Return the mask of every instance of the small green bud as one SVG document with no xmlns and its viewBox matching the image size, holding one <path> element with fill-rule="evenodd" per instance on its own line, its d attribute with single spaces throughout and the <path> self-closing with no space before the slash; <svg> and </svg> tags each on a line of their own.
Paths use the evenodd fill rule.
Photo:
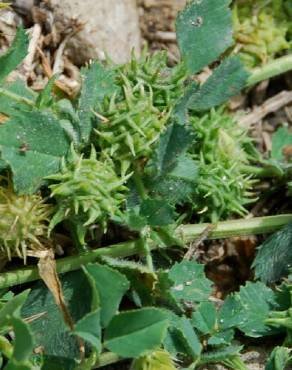
<svg viewBox="0 0 292 370">
<path fill-rule="evenodd" d="M 46 204 L 39 194 L 29 195 L 18 195 L 14 193 L 13 187 L 11 181 L 1 177 L 0 196 L 0 250 L 10 259 L 15 256 L 22 258 L 26 264 L 27 251 L 44 250 L 46 247 L 46 242 L 48 234 L 48 224 L 53 211 L 52 206 Z"/>
<path fill-rule="evenodd" d="M 50 229 L 63 220 L 72 217 L 79 216 L 85 225 L 89 225 L 98 222 L 105 226 L 109 218 L 118 214 L 126 198 L 126 193 L 127 189 L 124 184 L 128 177 L 119 178 L 115 172 L 113 164 L 109 159 L 102 161 L 97 159 L 95 150 L 93 147 L 89 158 L 85 158 L 76 154 L 72 148 L 72 160 L 67 164 L 64 162 L 60 173 L 47 177 L 55 182 L 49 186 L 52 192 L 51 196 L 55 198 L 57 202 L 57 211 L 52 220 L 50 225 Z"/>
<path fill-rule="evenodd" d="M 170 354 L 167 351 L 163 350 L 158 350 L 148 354 L 147 354 L 135 360 L 134 360 L 132 365 L 131 370 L 176 370 L 176 368 L 174 364 Z"/>
</svg>

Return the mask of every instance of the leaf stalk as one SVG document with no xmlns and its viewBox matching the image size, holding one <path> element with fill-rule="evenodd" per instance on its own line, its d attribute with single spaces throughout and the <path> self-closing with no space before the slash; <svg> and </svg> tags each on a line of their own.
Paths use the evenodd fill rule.
<svg viewBox="0 0 292 370">
<path fill-rule="evenodd" d="M 238 236 L 244 236 L 271 233 L 278 230 L 292 221 L 292 214 L 284 214 L 273 216 L 257 217 L 249 219 L 242 219 L 219 222 L 208 236 L 208 239 L 217 239 L 228 238 Z M 88 263 L 93 262 L 104 256 L 108 256 L 114 258 L 123 258 L 135 255 L 141 253 L 141 239 L 120 243 L 106 247 L 93 250 L 85 254 L 66 257 L 56 260 L 57 273 L 64 273 L 80 269 L 84 265 Z M 40 279 L 37 266 L 28 266 L 17 270 L 0 273 L 0 289 L 6 288 Z M 192 225 L 183 225 L 177 228 L 176 233 L 176 237 L 182 239 L 184 243 L 188 243 L 199 237 L 209 224 L 204 223 Z M 156 249 L 160 246 L 153 244 L 149 244 L 150 249 Z"/>
</svg>

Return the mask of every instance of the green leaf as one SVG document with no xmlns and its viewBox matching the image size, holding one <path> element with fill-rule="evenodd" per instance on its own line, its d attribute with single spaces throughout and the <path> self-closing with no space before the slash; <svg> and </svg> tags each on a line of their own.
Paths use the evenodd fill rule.
<svg viewBox="0 0 292 370">
<path fill-rule="evenodd" d="M 247 336 L 256 338 L 258 337 L 271 335 L 280 331 L 270 327 L 265 324 L 265 321 L 269 316 L 270 311 L 275 310 L 278 306 L 275 293 L 270 288 L 266 287 L 263 283 L 259 282 L 254 283 L 248 282 L 245 286 L 241 288 L 239 292 L 231 296 L 232 297 L 234 309 L 237 314 L 238 321 L 236 322 L 235 317 L 233 317 L 233 321 L 240 330 Z M 226 316 L 221 318 L 221 325 L 224 326 L 224 320 L 229 321 L 228 312 L 227 310 Z M 232 306 L 230 300 L 229 302 L 229 310 Z M 229 314 L 232 315 L 232 309 Z"/>
<path fill-rule="evenodd" d="M 55 302 L 51 293 L 43 282 L 38 282 L 33 287 L 22 309 L 22 318 L 28 318 L 35 315 L 39 316 L 29 324 L 34 336 L 36 346 L 41 346 L 44 352 L 44 356 L 60 358 L 73 360 L 78 359 L 80 355 L 78 343 L 75 337 L 70 333 L 66 324 L 64 323 L 63 316 Z M 77 322 L 92 310 L 93 292 L 87 277 L 83 271 L 79 271 L 71 272 L 60 276 L 65 300 L 69 311 L 74 322 Z M 56 366 L 51 368 L 60 368 Z"/>
<path fill-rule="evenodd" d="M 124 295 L 129 288 L 130 284 L 126 277 L 119 272 L 107 266 L 101 265 L 96 263 L 86 265 L 85 270 L 93 279 L 100 297 L 101 315 L 101 323 L 102 327 L 106 327 L 112 318 L 116 313 L 119 307 L 121 301 Z"/>
<path fill-rule="evenodd" d="M 204 272 L 204 266 L 192 261 L 183 261 L 179 263 L 175 263 L 173 267 L 169 271 L 169 275 L 170 279 L 174 282 L 174 286 L 171 288 L 172 294 L 176 299 L 176 300 L 181 301 L 181 300 L 195 303 L 199 303 L 205 300 L 207 300 L 212 290 L 211 288 L 212 284 L 211 281 L 206 278 Z"/>
<path fill-rule="evenodd" d="M 217 315 L 215 305 L 210 302 L 202 302 L 198 307 L 194 313 L 192 315 L 192 322 L 193 326 L 197 329 L 203 334 L 209 334 L 215 331 L 215 327 L 217 319 Z"/>
<path fill-rule="evenodd" d="M 15 336 L 14 345 L 13 356 L 13 360 L 19 363 L 26 362 L 24 361 L 28 360 L 33 351 L 34 345 L 33 337 L 30 329 L 28 325 L 24 321 L 19 318 L 14 317 L 10 319 L 11 324 L 12 324 Z"/>
<path fill-rule="evenodd" d="M 189 146 L 193 140 L 193 136 L 192 132 L 185 127 L 176 123 L 172 123 L 174 124 L 169 125 L 166 131 L 161 135 L 160 140 L 158 146 L 155 151 L 154 155 L 146 169 L 149 174 L 157 176 L 165 175 L 176 166 L 178 157 L 180 155 L 185 154 Z"/>
<path fill-rule="evenodd" d="M 281 127 L 273 134 L 272 139 L 272 145 L 271 158 L 277 160 L 281 160 L 285 159 L 285 156 L 283 150 L 285 151 L 285 148 L 288 148 L 292 146 L 292 135 L 286 127 Z"/>
<path fill-rule="evenodd" d="M 105 346 L 113 352 L 123 357 L 137 358 L 138 357 L 147 351 L 154 350 L 160 346 L 165 336 L 168 324 L 167 315 L 164 311 L 154 308 L 143 308 L 143 309 L 124 312 L 119 314 L 114 317 L 105 331 Z"/>
<path fill-rule="evenodd" d="M 92 111 L 99 101 L 100 103 L 106 95 L 110 96 L 116 91 L 117 87 L 114 82 L 114 75 L 112 71 L 106 68 L 99 63 L 95 62 L 90 64 L 89 68 L 83 68 L 81 71 L 82 79 L 83 83 L 79 100 L 79 116 L 81 125 L 80 130 L 82 139 L 85 143 L 88 141 L 92 128 L 92 122 L 91 122 L 93 115 Z"/>
<path fill-rule="evenodd" d="M 195 328 L 203 335 L 208 335 L 208 344 L 214 346 L 220 346 L 224 344 L 230 344 L 233 338 L 234 334 L 234 330 L 227 329 L 221 326 L 220 320 L 218 319 L 218 315 L 214 304 L 210 302 L 202 302 L 197 308 L 195 312 L 192 315 L 192 323 Z"/>
<path fill-rule="evenodd" d="M 157 283 L 157 277 L 156 273 L 151 270 L 146 266 L 140 263 L 135 262 L 126 260 L 119 259 L 115 259 L 110 257 L 104 257 L 101 259 L 108 264 L 113 268 L 118 270 L 127 277 L 131 284 L 131 289 L 135 291 L 136 302 L 137 300 L 137 294 L 139 298 L 139 305 L 148 305 L 153 304 L 153 298 L 152 294 L 155 287 Z"/>
<path fill-rule="evenodd" d="M 52 91 L 54 87 L 54 86 L 56 79 L 57 81 L 58 75 L 54 75 L 48 82 L 44 88 L 40 93 L 37 98 L 36 102 L 36 106 L 40 109 L 47 108 L 51 106 L 54 100 L 53 98 Z"/>
<path fill-rule="evenodd" d="M 292 264 L 292 224 L 289 224 L 282 229 L 273 234 L 267 239 L 263 243 L 259 248 L 255 259 L 253 263 L 253 267 L 255 268 L 255 274 L 257 278 L 266 283 L 272 283 L 278 281 L 283 277 L 288 275 L 290 269 Z"/>
<path fill-rule="evenodd" d="M 74 333 L 75 334 L 82 338 L 93 346 L 97 352 L 97 353 L 101 353 L 102 346 L 101 343 L 101 337 L 100 314 L 100 308 L 98 308 L 98 309 L 94 311 L 89 313 L 76 323 Z"/>
<path fill-rule="evenodd" d="M 198 166 L 196 162 L 186 155 L 182 155 L 177 158 L 177 162 L 173 169 L 168 173 L 164 175 L 156 177 L 151 179 L 150 177 L 146 181 L 147 188 L 155 195 L 162 197 L 166 201 L 173 205 L 180 204 L 186 202 L 189 197 L 193 194 L 196 189 L 196 183 L 197 185 L 199 171 L 198 170 Z"/>
<path fill-rule="evenodd" d="M 58 370 L 76 370 L 76 363 L 75 361 L 71 359 L 54 356 L 48 356 L 44 355 L 43 357 L 42 355 L 43 360 L 43 364 L 41 370 L 53 370 L 51 369 Z"/>
<path fill-rule="evenodd" d="M 0 313 L 0 327 L 2 328 L 7 325 L 9 321 L 12 316 L 16 317 L 20 315 L 20 310 L 27 298 L 30 291 L 31 290 L 26 290 L 21 293 L 15 296 L 11 299 L 1 308 Z"/>
<path fill-rule="evenodd" d="M 198 72 L 204 67 L 216 60 L 232 43 L 232 30 L 231 13 L 228 7 L 230 0 L 202 0 L 204 1 L 192 0 L 178 16 L 176 22 L 176 29 L 178 44 L 183 58 L 186 62 L 190 73 L 194 74 Z"/>
<path fill-rule="evenodd" d="M 140 215 L 146 219 L 148 225 L 153 226 L 163 226 L 168 225 L 174 223 L 174 209 L 163 200 L 155 199 L 147 199 L 142 202 L 140 209 Z"/>
<path fill-rule="evenodd" d="M 7 53 L 0 57 L 0 82 L 9 75 L 9 73 L 13 71 L 22 61 L 25 57 L 27 53 L 28 45 L 29 40 L 24 29 L 20 27 L 17 31 L 13 42 Z"/>
<path fill-rule="evenodd" d="M 189 101 L 191 97 L 191 96 L 195 94 L 199 88 L 199 84 L 196 82 L 191 82 L 185 89 L 184 95 L 182 97 L 177 103 L 174 108 L 173 115 L 174 119 L 181 125 L 185 125 L 187 121 L 188 107 Z"/>
<path fill-rule="evenodd" d="M 36 100 L 36 93 L 32 90 L 27 87 L 24 81 L 19 79 L 10 83 L 6 83 L 2 86 L 2 93 L 0 87 L 0 112 L 8 116 L 12 115 L 16 112 L 20 110 L 26 110 L 24 111 L 31 110 L 33 105 Z M 6 95 L 4 94 L 4 90 L 8 94 Z M 28 101 L 31 104 L 27 104 Z M 12 96 L 11 98 L 10 93 Z"/>
<path fill-rule="evenodd" d="M 58 172 L 62 157 L 66 155 L 69 149 L 70 144 L 64 131 L 55 116 L 47 112 L 43 112 L 34 111 L 30 112 L 22 110 L 19 114 L 15 114 L 11 119 L 0 126 L 0 148 L 2 157 L 10 166 L 13 173 L 14 186 L 16 191 L 22 193 L 33 193 L 43 184 L 43 178 L 51 174 Z"/>
<path fill-rule="evenodd" d="M 197 163 L 185 154 L 189 146 L 194 141 L 193 133 L 184 126 L 174 123 L 169 126 L 164 134 L 161 135 L 160 141 L 151 159 L 145 169 L 146 175 L 144 181 L 147 188 L 153 195 L 160 196 L 167 202 L 174 205 L 185 200 L 195 189 L 195 185 L 197 181 L 198 173 Z"/>
<path fill-rule="evenodd" d="M 291 349 L 284 347 L 276 346 L 273 350 L 271 354 L 268 359 L 267 363 L 265 367 L 265 370 L 284 370 L 289 363 L 292 359 L 291 353 Z"/>
<path fill-rule="evenodd" d="M 247 80 L 248 74 L 244 69 L 239 57 L 230 57 L 224 60 L 219 67 L 214 70 L 212 74 L 207 80 L 190 98 L 188 104 L 189 109 L 198 112 L 209 110 L 211 108 L 219 105 L 223 103 L 233 96 L 237 95 L 245 85 Z"/>
<path fill-rule="evenodd" d="M 169 316 L 169 322 L 170 322 L 166 337 L 164 341 L 164 346 L 175 358 L 179 354 L 190 356 L 194 358 L 198 357 L 202 351 L 202 347 L 198 337 L 192 326 L 191 321 L 184 316 L 182 317 L 177 316 L 172 312 L 168 310 Z"/>
</svg>

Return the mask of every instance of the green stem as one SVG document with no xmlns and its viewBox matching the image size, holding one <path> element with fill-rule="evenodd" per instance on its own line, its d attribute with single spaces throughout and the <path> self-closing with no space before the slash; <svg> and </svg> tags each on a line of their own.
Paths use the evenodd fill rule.
<svg viewBox="0 0 292 370">
<path fill-rule="evenodd" d="M 13 346 L 11 344 L 4 336 L 0 336 L 0 353 L 4 353 L 2 354 L 8 359 L 10 359 L 12 357 L 13 351 Z"/>
<path fill-rule="evenodd" d="M 282 178 L 284 174 L 284 172 L 280 169 L 275 166 L 269 165 L 271 166 L 266 165 L 263 167 L 259 167 L 251 165 L 241 165 L 240 167 L 242 172 L 246 174 L 255 176 L 259 179 L 272 178 Z"/>
<path fill-rule="evenodd" d="M 30 100 L 12 92 L 8 90 L 1 88 L 0 89 L 0 95 L 3 95 L 17 102 L 22 103 L 23 103 L 32 107 L 35 105 L 34 102 Z"/>
<path fill-rule="evenodd" d="M 147 197 L 146 191 L 143 183 L 142 178 L 140 174 L 140 172 L 138 168 L 136 168 L 133 175 L 133 179 L 137 189 L 139 195 L 142 200 L 146 199 Z"/>
<path fill-rule="evenodd" d="M 116 354 L 111 352 L 102 353 L 98 360 L 94 367 L 95 369 L 104 367 L 105 366 L 119 362 L 122 359 Z"/>
<path fill-rule="evenodd" d="M 260 234 L 271 233 L 281 228 L 292 221 L 292 214 L 283 214 L 283 215 L 260 217 L 219 222 L 209 235 L 207 239 L 219 239 L 240 236 L 244 236 Z M 115 258 L 122 258 L 142 253 L 141 248 L 141 239 L 125 242 L 90 251 L 86 254 L 67 257 L 56 260 L 57 273 L 64 273 L 79 269 L 81 266 L 94 261 L 103 256 L 109 256 Z M 0 289 L 9 287 L 33 281 L 40 279 L 36 265 L 17 269 L 17 270 L 0 273 Z M 199 237 L 209 224 L 188 225 L 182 225 L 176 231 L 175 237 L 182 239 L 186 243 L 190 242 Z M 159 247 L 149 243 L 150 250 Z"/>
<path fill-rule="evenodd" d="M 273 77 L 277 76 L 290 70 L 292 70 L 292 54 L 288 55 L 278 58 L 263 66 L 255 69 L 252 72 L 252 73 L 247 82 L 247 86 L 249 87 L 260 82 Z"/>
</svg>

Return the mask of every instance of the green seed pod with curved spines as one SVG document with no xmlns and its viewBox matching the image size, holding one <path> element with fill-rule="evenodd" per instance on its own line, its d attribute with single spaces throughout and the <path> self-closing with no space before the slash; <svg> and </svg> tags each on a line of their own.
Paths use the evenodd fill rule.
<svg viewBox="0 0 292 370">
<path fill-rule="evenodd" d="M 234 36 L 236 43 L 236 50 L 238 50 L 241 57 L 244 62 L 248 67 L 252 68 L 258 65 L 266 63 L 274 58 L 278 54 L 286 50 L 291 49 L 292 45 L 292 41 L 291 37 L 292 31 L 291 17 L 287 11 L 287 2 L 284 0 L 260 0 L 256 1 L 250 0 L 235 0 L 233 8 L 233 16 Z"/>
<path fill-rule="evenodd" d="M 244 172 L 244 166 L 249 163 L 250 156 L 246 148 L 252 146 L 251 140 L 247 135 L 246 130 L 240 127 L 234 119 L 220 110 L 214 110 L 200 118 L 194 116 L 190 118 L 190 122 L 196 135 L 196 139 L 191 151 L 193 158 L 198 162 L 199 170 L 198 183 L 194 192 L 194 202 L 193 207 L 200 215 L 200 220 L 216 222 L 220 219 L 224 219 L 233 214 L 244 216 L 247 212 L 244 206 L 256 200 L 252 191 L 255 181 L 250 176 Z"/>
<path fill-rule="evenodd" d="M 55 198 L 57 202 L 57 210 L 50 224 L 50 229 L 63 220 L 78 216 L 85 226 L 95 223 L 101 223 L 105 228 L 109 218 L 116 215 L 120 215 L 120 209 L 125 201 L 127 189 L 124 184 L 128 177 L 119 178 L 115 172 L 113 164 L 109 159 L 105 161 L 101 161 L 97 159 L 95 150 L 93 147 L 89 158 L 85 158 L 81 155 L 78 155 L 72 148 L 72 157 L 69 163 L 63 162 L 62 168 L 60 173 L 47 177 L 55 182 L 49 186 L 52 192 L 51 197 Z"/>
<path fill-rule="evenodd" d="M 11 181 L 2 178 L 0 189 L 0 250 L 10 259 L 15 256 L 22 258 L 26 264 L 27 251 L 44 250 L 48 234 L 48 226 L 53 210 L 52 206 L 46 203 L 39 194 L 29 195 L 18 195 L 14 193 Z"/>
<path fill-rule="evenodd" d="M 121 173 L 125 174 L 133 162 L 135 160 L 149 157 L 152 151 L 153 145 L 158 139 L 165 126 L 168 119 L 170 111 L 161 111 L 153 105 L 153 95 L 151 89 L 146 93 L 143 85 L 136 85 L 133 89 L 128 79 L 124 76 L 124 83 L 121 96 L 115 94 L 109 99 L 105 99 L 100 108 L 100 112 L 107 119 L 100 123 L 96 131 L 99 136 L 98 143 L 104 154 L 113 159 L 115 163 L 119 163 L 121 167 Z"/>
<path fill-rule="evenodd" d="M 182 62 L 171 68 L 168 65 L 168 57 L 166 51 L 161 51 L 150 54 L 145 47 L 139 60 L 133 54 L 130 62 L 122 66 L 118 67 L 119 75 L 118 73 L 117 84 L 122 87 L 124 83 L 122 76 L 126 76 L 133 88 L 137 85 L 142 85 L 146 91 L 150 91 L 153 95 L 153 105 L 163 111 L 167 109 L 183 95 L 185 88 L 185 82 L 187 78 L 187 70 L 186 65 Z"/>
<path fill-rule="evenodd" d="M 164 350 L 160 349 L 155 351 L 148 354 L 146 354 L 133 361 L 131 368 L 131 370 L 176 370 L 176 368 L 172 359 L 170 353 Z"/>
</svg>

